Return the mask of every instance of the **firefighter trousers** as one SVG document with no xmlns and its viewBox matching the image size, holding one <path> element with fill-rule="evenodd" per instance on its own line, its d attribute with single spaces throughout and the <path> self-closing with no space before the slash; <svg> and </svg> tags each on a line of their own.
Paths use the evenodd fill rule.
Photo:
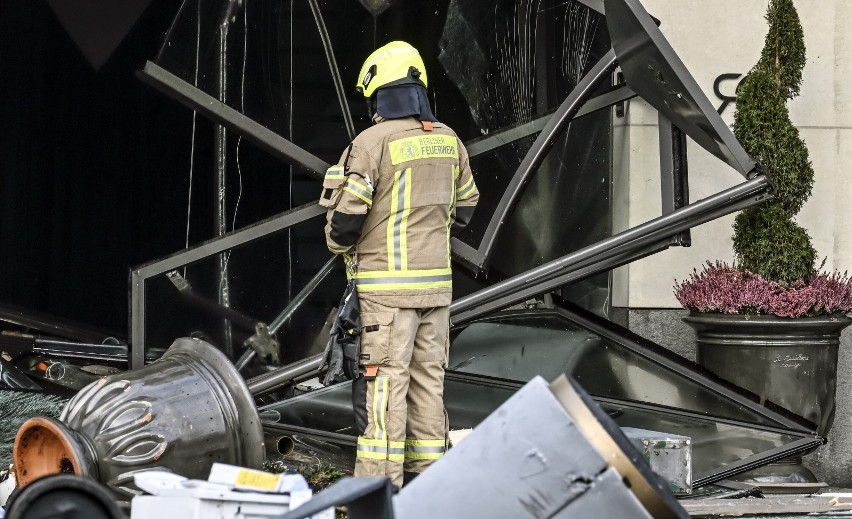
<svg viewBox="0 0 852 519">
<path fill-rule="evenodd" d="M 396 308 L 361 299 L 361 377 L 353 382 L 353 402 L 358 433 L 355 476 L 388 476 L 394 485 L 402 487 L 403 471 L 419 473 L 443 455 L 447 448 L 448 422 L 443 401 L 444 373 L 447 363 L 449 340 L 449 307 L 419 308 Z"/>
</svg>

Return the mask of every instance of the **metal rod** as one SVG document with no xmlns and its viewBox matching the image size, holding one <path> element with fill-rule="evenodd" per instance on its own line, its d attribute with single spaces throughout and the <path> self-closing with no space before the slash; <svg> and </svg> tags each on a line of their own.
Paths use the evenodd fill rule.
<svg viewBox="0 0 852 519">
<path fill-rule="evenodd" d="M 302 305 L 313 292 L 327 277 L 331 272 L 338 257 L 334 255 L 323 266 L 320 270 L 272 322 L 267 329 L 271 335 L 275 335 L 279 329 Z M 240 371 L 247 365 L 256 354 L 255 349 L 248 349 L 242 355 L 236 363 L 237 370 Z"/>
<path fill-rule="evenodd" d="M 464 144 L 471 158 L 498 148 L 502 146 L 542 131 L 553 114 L 549 114 L 534 120 L 494 134 L 487 137 L 474 140 Z M 575 120 L 600 110 L 630 99 L 637 95 L 625 85 L 620 85 L 610 91 L 590 99 L 584 103 L 582 107 L 573 118 Z"/>
<path fill-rule="evenodd" d="M 118 335 L 111 331 L 96 329 L 90 326 L 70 321 L 54 316 L 45 314 L 29 309 L 13 305 L 6 302 L 0 302 L 0 320 L 9 323 L 51 334 L 53 336 L 81 342 L 96 344 L 110 338 L 115 338 L 123 343 L 124 337 L 118 339 Z"/>
<path fill-rule="evenodd" d="M 227 137 L 226 128 L 221 124 L 216 124 L 214 130 L 214 159 L 216 179 L 215 206 L 215 222 L 216 236 L 224 236 L 227 231 Z M 238 3 L 236 0 L 229 0 L 219 21 L 218 42 L 218 53 L 217 88 L 218 100 L 223 104 L 227 104 L 228 71 L 227 67 L 228 49 L 228 37 L 230 22 Z M 217 260 L 217 268 L 216 275 L 218 304 L 225 308 L 229 307 L 229 292 L 228 259 L 227 255 L 219 253 Z M 222 319 L 222 325 L 224 352 L 229 358 L 233 358 L 232 329 L 230 323 L 227 319 Z"/>
<path fill-rule="evenodd" d="M 734 204 L 745 200 L 750 205 L 768 198 L 769 185 L 765 177 L 761 176 L 687 206 L 579 250 L 457 300 L 451 306 L 451 315 L 471 310 L 480 305 L 519 291 L 535 283 L 543 282 L 586 260 L 593 258 L 603 259 L 624 252 L 620 247 L 632 242 L 631 247 L 642 247 L 651 241 L 674 234 L 680 230 L 707 221 L 700 218 L 702 214 L 721 208 L 728 207 L 735 211 Z"/>
<path fill-rule="evenodd" d="M 474 308 L 457 314 L 451 313 L 451 321 L 454 326 L 460 325 L 539 295 L 559 288 L 606 270 L 608 270 L 645 257 L 668 248 L 669 240 L 665 239 L 640 249 L 632 249 L 622 254 L 607 259 L 584 262 L 555 278 L 526 287 L 519 291 L 508 294 L 495 300 L 478 305 Z"/>
<path fill-rule="evenodd" d="M 485 262 L 488 262 L 493 251 L 496 238 L 506 219 L 507 214 L 513 209 L 533 172 L 540 166 L 560 135 L 567 127 L 582 105 L 599 85 L 607 79 L 616 66 L 615 52 L 611 48 L 581 80 L 551 117 L 522 161 L 504 193 L 486 230 L 481 243 L 478 249 L 485 255 Z"/>
<path fill-rule="evenodd" d="M 698 488 L 719 481 L 755 468 L 799 454 L 807 452 L 824 444 L 825 440 L 820 437 L 800 439 L 773 449 L 727 464 L 721 467 L 699 475 L 693 479 L 693 489 Z"/>
<path fill-rule="evenodd" d="M 270 333 L 275 334 L 278 330 L 302 305 L 313 292 L 328 276 L 333 271 L 335 264 L 340 256 L 334 255 L 326 262 L 320 270 L 272 322 L 269 326 Z"/>
<path fill-rule="evenodd" d="M 246 381 L 249 391 L 253 396 L 258 396 L 271 391 L 296 380 L 303 376 L 305 380 L 316 374 L 323 364 L 324 354 L 321 353 L 293 363 L 268 373 L 251 378 Z"/>
<path fill-rule="evenodd" d="M 320 206 L 315 201 L 285 212 L 263 221 L 172 255 L 137 268 L 130 273 L 131 337 L 131 348 L 130 361 L 131 369 L 137 369 L 144 366 L 145 344 L 145 330 L 146 310 L 145 283 L 147 279 L 196 262 L 228 249 L 240 246 L 287 229 L 295 225 L 325 214 L 327 209 Z"/>
<path fill-rule="evenodd" d="M 141 80 L 184 105 L 214 122 L 243 137 L 274 157 L 278 158 L 287 163 L 299 166 L 314 178 L 322 180 L 329 164 L 281 136 L 160 67 L 149 61 L 137 75 Z"/>
</svg>

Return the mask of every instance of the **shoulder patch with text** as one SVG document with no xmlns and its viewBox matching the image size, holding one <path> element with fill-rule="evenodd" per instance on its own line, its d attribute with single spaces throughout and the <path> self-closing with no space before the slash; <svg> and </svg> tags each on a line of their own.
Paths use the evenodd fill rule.
<svg viewBox="0 0 852 519">
<path fill-rule="evenodd" d="M 393 166 L 409 161 L 427 158 L 458 158 L 458 147 L 456 138 L 451 135 L 420 135 L 422 136 L 409 137 L 393 141 L 388 144 Z"/>
</svg>

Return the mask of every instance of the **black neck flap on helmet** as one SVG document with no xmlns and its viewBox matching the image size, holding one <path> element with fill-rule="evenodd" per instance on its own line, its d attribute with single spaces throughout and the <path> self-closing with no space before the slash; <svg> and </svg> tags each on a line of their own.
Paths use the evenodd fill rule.
<svg viewBox="0 0 852 519">
<path fill-rule="evenodd" d="M 437 121 L 429 104 L 426 88 L 419 84 L 408 83 L 392 86 L 384 87 L 376 91 L 375 95 L 376 101 L 375 111 L 380 116 L 387 119 L 392 119 L 413 116 L 422 121 Z"/>
</svg>

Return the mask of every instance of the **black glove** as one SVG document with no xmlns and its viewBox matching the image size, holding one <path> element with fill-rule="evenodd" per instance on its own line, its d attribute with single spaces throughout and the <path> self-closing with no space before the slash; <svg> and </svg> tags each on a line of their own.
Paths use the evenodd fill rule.
<svg viewBox="0 0 852 519">
<path fill-rule="evenodd" d="M 328 370 L 324 375 L 322 384 L 327 385 L 346 379 L 354 380 L 360 376 L 359 366 L 360 346 L 360 307 L 354 281 L 350 280 L 342 297 L 335 322 L 332 327 L 330 337 L 324 353 L 324 367 L 328 365 Z"/>
<path fill-rule="evenodd" d="M 328 342 L 323 354 L 324 358 L 322 367 L 320 372 L 325 371 L 321 381 L 325 387 L 342 380 L 340 376 L 342 372 L 343 354 L 342 348 L 340 348 L 333 333 L 329 338 Z"/>
</svg>

